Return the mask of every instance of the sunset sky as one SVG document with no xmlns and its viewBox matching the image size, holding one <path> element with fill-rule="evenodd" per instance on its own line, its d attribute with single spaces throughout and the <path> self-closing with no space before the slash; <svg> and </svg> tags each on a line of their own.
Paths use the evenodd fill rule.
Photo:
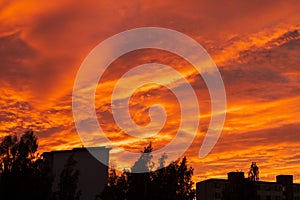
<svg viewBox="0 0 300 200">
<path fill-rule="evenodd" d="M 21 0 L 1 0 L 0 8 L 0 137 L 14 133 L 21 134 L 30 128 L 38 134 L 40 152 L 81 147 L 82 144 L 75 127 L 72 112 L 72 91 L 77 72 L 82 62 L 94 47 L 109 37 L 125 30 L 142 27 L 161 27 L 175 30 L 184 33 L 202 45 L 210 55 L 217 66 L 223 79 L 227 97 L 226 121 L 220 138 L 212 151 L 204 158 L 199 158 L 198 153 L 209 124 L 211 113 L 210 97 L 206 85 L 201 77 L 186 60 L 170 52 L 152 49 L 137 50 L 124 55 L 111 64 L 101 79 L 96 94 L 96 107 L 98 120 L 106 135 L 126 150 L 138 152 L 151 140 L 155 151 L 169 143 L 176 133 L 180 120 L 180 110 L 177 98 L 166 87 L 158 86 L 140 88 L 130 98 L 130 114 L 138 125 L 148 125 L 150 121 L 147 108 L 159 102 L 164 108 L 167 115 L 166 123 L 157 136 L 139 140 L 127 136 L 114 122 L 111 110 L 110 101 L 114 85 L 129 69 L 142 64 L 154 62 L 171 66 L 183 75 L 195 90 L 201 112 L 197 134 L 186 154 L 195 171 L 194 180 L 198 181 L 209 178 L 224 178 L 229 171 L 248 171 L 252 161 L 256 161 L 260 169 L 261 180 L 274 181 L 277 174 L 293 174 L 296 181 L 300 183 L 300 15 L 300 1 L 195 1 L 154 0 L 150 1 L 131 0 L 113 1 L 106 0 L 82 2 L 69 0 L 53 1 Z M 151 75 L 166 81 L 171 79 L 162 72 L 154 74 L 150 72 L 140 73 L 137 79 L 144 79 Z"/>
</svg>

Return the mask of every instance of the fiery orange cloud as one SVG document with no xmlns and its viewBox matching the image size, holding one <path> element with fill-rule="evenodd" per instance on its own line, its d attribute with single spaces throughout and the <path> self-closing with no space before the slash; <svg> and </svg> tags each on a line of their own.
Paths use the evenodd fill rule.
<svg viewBox="0 0 300 200">
<path fill-rule="evenodd" d="M 190 163 L 195 169 L 195 181 L 215 177 L 225 177 L 228 171 L 239 170 L 246 171 L 253 160 L 258 162 L 263 180 L 273 180 L 276 174 L 293 173 L 298 183 L 300 179 L 300 166 L 298 149 L 300 136 L 300 85 L 299 78 L 300 26 L 299 1 L 248 1 L 217 2 L 213 1 L 192 1 L 185 3 L 170 0 L 145 2 L 137 1 L 92 1 L 86 4 L 67 0 L 56 2 L 20 1 L 1 1 L 0 6 L 0 126 L 0 137 L 14 132 L 20 134 L 27 129 L 32 129 L 38 133 L 40 144 L 40 151 L 77 147 L 82 145 L 75 128 L 72 116 L 72 90 L 75 77 L 81 63 L 94 46 L 108 37 L 128 29 L 147 26 L 155 26 L 173 29 L 187 34 L 203 45 L 218 66 L 224 81 L 228 102 L 227 117 L 221 137 L 212 152 L 206 158 L 199 158 L 197 153 L 208 128 L 211 115 L 210 98 L 205 84 L 201 78 L 186 61 L 167 52 L 160 52 L 152 50 L 131 52 L 113 63 L 100 82 L 103 88 L 96 95 L 96 106 L 99 120 L 111 139 L 119 142 L 124 148 L 136 151 L 151 139 L 155 148 L 160 148 L 173 138 L 178 121 L 178 106 L 176 98 L 163 87 L 142 88 L 131 97 L 131 116 L 139 124 L 144 125 L 149 122 L 147 107 L 159 102 L 165 106 L 168 116 L 167 122 L 161 133 L 161 137 L 149 138 L 143 141 L 126 136 L 114 122 L 110 111 L 109 99 L 116 80 L 132 67 L 149 61 L 163 63 L 173 67 L 186 77 L 196 92 L 201 112 L 199 126 L 195 140 L 186 153 L 189 157 Z M 147 77 L 141 75 L 140 79 Z"/>
</svg>

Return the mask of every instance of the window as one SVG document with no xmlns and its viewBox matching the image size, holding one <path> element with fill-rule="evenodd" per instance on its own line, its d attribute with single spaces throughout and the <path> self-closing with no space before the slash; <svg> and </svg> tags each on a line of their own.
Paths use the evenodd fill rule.
<svg viewBox="0 0 300 200">
<path fill-rule="evenodd" d="M 281 186 L 276 186 L 275 189 L 277 191 L 282 191 L 282 190 Z"/>
<path fill-rule="evenodd" d="M 259 190 L 261 189 L 260 185 L 256 185 L 256 189 Z"/>
<path fill-rule="evenodd" d="M 265 190 L 268 191 L 272 190 L 271 189 L 271 187 L 269 186 L 265 186 Z"/>
<path fill-rule="evenodd" d="M 282 188 L 283 193 L 284 192 L 286 191 L 286 187 L 284 185 Z"/>
<path fill-rule="evenodd" d="M 215 193 L 215 198 L 221 198 L 221 194 L 218 192 Z"/>
<path fill-rule="evenodd" d="M 217 182 L 216 184 L 215 182 L 215 188 L 220 188 L 221 186 L 221 184 Z"/>
<path fill-rule="evenodd" d="M 296 186 L 295 188 L 294 186 L 294 192 L 299 193 L 300 192 L 300 188 Z"/>
</svg>

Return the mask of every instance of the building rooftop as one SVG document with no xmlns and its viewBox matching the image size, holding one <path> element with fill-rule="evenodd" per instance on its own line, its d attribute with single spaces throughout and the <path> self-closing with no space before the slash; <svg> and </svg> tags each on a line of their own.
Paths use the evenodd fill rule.
<svg viewBox="0 0 300 200">
<path fill-rule="evenodd" d="M 41 155 L 45 154 L 58 153 L 74 152 L 79 152 L 88 151 L 88 149 L 93 150 L 105 150 L 110 151 L 111 149 L 112 148 L 107 148 L 104 146 L 100 146 L 102 147 L 86 147 L 74 148 L 70 150 L 54 150 L 49 152 L 45 152 Z"/>
<path fill-rule="evenodd" d="M 272 182 L 264 181 L 260 181 L 256 179 L 244 178 L 244 172 L 228 172 L 228 179 L 209 179 L 196 183 L 196 198 L 200 200 L 219 200 L 223 199 L 238 200 L 244 199 L 242 200 L 267 199 L 273 200 L 277 199 L 281 200 L 283 199 L 290 200 L 295 199 L 300 200 L 300 183 L 293 183 L 293 175 L 280 175 L 276 176 L 276 181 Z"/>
</svg>

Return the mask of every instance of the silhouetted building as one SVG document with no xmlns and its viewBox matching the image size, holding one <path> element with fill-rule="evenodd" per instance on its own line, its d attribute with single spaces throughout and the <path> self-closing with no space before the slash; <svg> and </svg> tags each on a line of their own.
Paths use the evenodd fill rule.
<svg viewBox="0 0 300 200">
<path fill-rule="evenodd" d="M 95 152 L 102 158 L 107 161 L 105 165 L 92 156 L 86 148 L 75 148 L 71 150 L 54 151 L 48 152 L 43 153 L 43 157 L 49 162 L 52 172 L 55 176 L 52 188 L 53 191 L 57 191 L 58 187 L 60 173 L 63 170 L 67 160 L 72 155 L 74 160 L 78 162 L 75 167 L 76 170 L 79 170 L 78 189 L 81 190 L 81 200 L 92 200 L 96 199 L 96 196 L 100 194 L 103 190 L 107 182 L 108 178 L 108 170 L 109 154 L 110 148 L 100 147 L 90 147 Z"/>
<path fill-rule="evenodd" d="M 210 179 L 206 180 L 196 183 L 196 199 L 199 200 L 206 200 L 223 199 L 223 192 L 225 188 L 228 183 L 228 181 L 223 179 Z"/>
<path fill-rule="evenodd" d="M 210 179 L 199 182 L 196 185 L 196 196 L 197 200 L 300 200 L 300 184 L 293 183 L 293 175 L 280 175 L 276 177 L 277 182 L 252 181 L 248 178 L 244 178 L 244 172 L 229 172 L 228 175 L 228 179 Z"/>
</svg>

